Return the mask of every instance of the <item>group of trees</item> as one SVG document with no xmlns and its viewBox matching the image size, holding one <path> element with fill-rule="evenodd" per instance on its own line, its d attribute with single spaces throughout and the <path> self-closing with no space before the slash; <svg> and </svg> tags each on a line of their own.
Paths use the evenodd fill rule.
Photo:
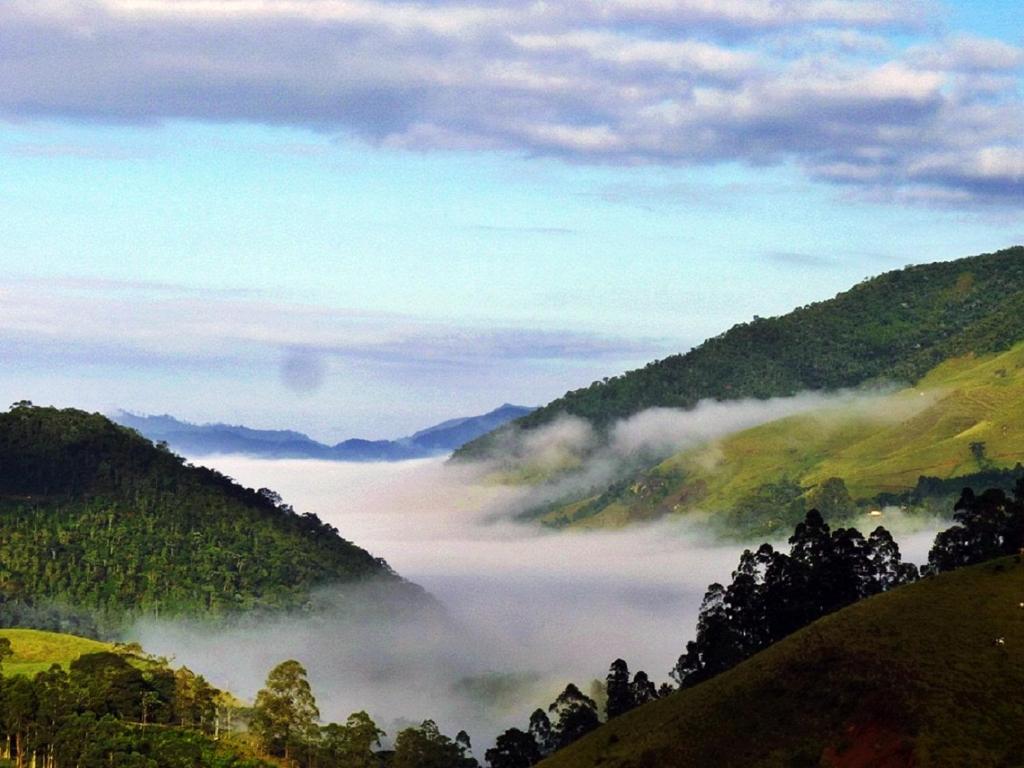
<svg viewBox="0 0 1024 768">
<path fill-rule="evenodd" d="M 298 515 L 271 491 L 246 489 L 213 470 L 186 465 L 183 460 L 100 415 L 17 403 L 0 417 L 0 626 L 23 626 L 90 635 L 112 634 L 129 619 L 141 615 L 189 615 L 222 616 L 260 609 L 295 609 L 307 604 L 314 589 L 320 585 L 378 577 L 397 580 L 386 564 L 341 538 L 335 529 L 309 514 Z"/>
<path fill-rule="evenodd" d="M 695 640 L 690 641 L 670 675 L 683 687 L 690 686 L 719 673 L 817 619 L 865 597 L 885 591 L 918 578 L 917 567 L 902 562 L 898 546 L 886 529 L 880 526 L 866 538 L 854 528 L 831 529 L 817 510 L 811 510 L 789 540 L 790 553 L 779 552 L 768 543 L 744 552 L 728 586 L 713 583 L 706 593 L 700 610 Z"/>
<path fill-rule="evenodd" d="M 426 720 L 418 726 L 406 728 L 396 734 L 392 750 L 381 750 L 381 741 L 386 735 L 364 711 L 353 713 L 344 724 L 319 725 L 319 711 L 304 668 L 296 660 L 288 660 L 276 666 L 269 674 L 264 688 L 258 692 L 249 725 L 263 755 L 283 760 L 285 764 L 297 768 L 478 768 L 478 762 L 473 758 L 470 737 L 463 730 L 453 739 L 443 734 L 433 720 Z"/>
<path fill-rule="evenodd" d="M 969 488 L 965 488 L 955 506 L 955 525 L 937 535 L 934 545 L 929 554 L 929 566 L 936 571 L 945 571 L 1007 555 L 1019 554 L 1024 546 L 1024 479 L 1019 479 L 1011 496 L 999 488 L 991 488 L 977 495 Z"/>
<path fill-rule="evenodd" d="M 229 718 L 230 699 L 186 668 L 174 671 L 162 660 L 138 655 L 106 651 L 84 655 L 72 662 L 67 670 L 56 664 L 32 678 L 18 675 L 0 679 L 0 760 L 18 768 L 108 768 L 112 766 L 140 768 L 257 768 L 264 763 L 216 741 Z M 11 655 L 10 641 L 0 637 L 0 659 Z"/>
<path fill-rule="evenodd" d="M 512 727 L 497 737 L 494 747 L 486 751 L 485 758 L 490 768 L 529 768 L 550 754 L 571 744 L 597 728 L 602 723 L 597 702 L 571 682 L 546 710 L 538 708 L 531 714 L 527 730 Z M 674 688 L 666 682 L 657 688 L 644 671 L 639 671 L 631 678 L 627 661 L 617 658 L 611 665 L 605 683 L 605 719 L 609 720 L 671 692 Z"/>
<path fill-rule="evenodd" d="M 711 584 L 700 609 L 695 640 L 691 641 L 669 674 L 681 688 L 690 687 L 725 671 L 764 648 L 821 617 L 857 601 L 919 579 L 918 567 L 903 561 L 897 544 L 886 528 L 879 526 L 867 537 L 851 527 L 831 528 L 817 509 L 811 509 L 795 527 L 786 553 L 768 544 L 744 552 L 728 586 Z M 1024 480 L 1020 480 L 1012 497 L 999 488 L 977 495 L 965 488 L 956 506 L 955 525 L 937 536 L 925 573 L 951 569 L 1018 552 L 1024 544 Z M 535 709 L 526 728 L 510 728 L 500 735 L 484 756 L 490 768 L 528 768 L 597 728 L 603 720 L 597 703 L 571 683 L 547 709 Z M 609 720 L 671 693 L 675 688 L 667 682 L 658 686 L 641 670 L 631 677 L 627 662 L 617 658 L 611 665 L 605 681 L 604 720 Z M 848 497 L 837 482 L 819 499 L 840 508 Z"/>
</svg>

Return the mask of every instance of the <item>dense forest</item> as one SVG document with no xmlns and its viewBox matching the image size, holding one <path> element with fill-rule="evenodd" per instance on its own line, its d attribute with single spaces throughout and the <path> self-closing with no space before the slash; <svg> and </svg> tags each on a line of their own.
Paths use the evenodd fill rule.
<svg viewBox="0 0 1024 768">
<path fill-rule="evenodd" d="M 691 407 L 703 399 L 722 400 L 787 396 L 809 390 L 831 390 L 857 386 L 876 380 L 912 382 L 944 359 L 969 352 L 980 354 L 1002 350 L 1024 338 L 1024 246 L 953 261 L 908 267 L 866 280 L 835 298 L 805 306 L 778 318 L 759 318 L 737 325 L 684 354 L 674 355 L 641 368 L 570 392 L 542 408 L 463 447 L 455 455 L 458 460 L 484 457 L 498 436 L 517 429 L 532 429 L 565 414 L 583 417 L 599 428 L 650 407 Z"/>
<path fill-rule="evenodd" d="M 213 470 L 188 465 L 179 457 L 97 414 L 17 404 L 0 416 L 0 624 L 95 634 L 139 615 L 223 616 L 259 609 L 294 609 L 306 606 L 317 586 L 383 578 L 418 596 L 419 589 L 400 580 L 385 563 L 340 537 L 335 529 L 311 514 L 297 514 L 272 491 L 247 489 Z"/>
</svg>

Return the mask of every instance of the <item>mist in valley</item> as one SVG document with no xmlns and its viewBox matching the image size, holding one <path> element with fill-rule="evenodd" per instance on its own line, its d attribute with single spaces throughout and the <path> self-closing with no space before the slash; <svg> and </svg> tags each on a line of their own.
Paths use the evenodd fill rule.
<svg viewBox="0 0 1024 768">
<path fill-rule="evenodd" d="M 381 464 L 215 456 L 195 460 L 214 467 L 247 486 L 273 488 L 299 512 L 312 512 L 338 528 L 342 536 L 384 559 L 403 577 L 424 587 L 443 606 L 441 611 L 407 605 L 379 584 L 332 589 L 317 597 L 334 607 L 321 613 L 266 619 L 220 632 L 185 623 L 146 622 L 132 632 L 150 652 L 171 656 L 219 685 L 251 699 L 275 663 L 294 657 L 306 666 L 325 721 L 342 721 L 350 712 L 366 709 L 392 737 L 399 728 L 431 717 L 450 736 L 465 728 L 474 739 L 478 756 L 500 731 L 513 725 L 523 728 L 532 709 L 547 705 L 570 680 L 586 692 L 618 656 L 662 682 L 693 633 L 700 602 L 709 583 L 728 580 L 744 545 L 710 539 L 697 519 L 670 519 L 621 530 L 555 532 L 514 520 L 515 513 L 545 497 L 566 492 L 557 484 L 535 488 L 494 483 L 491 465 L 450 465 L 439 459 Z M 820 396 L 760 403 L 714 404 L 690 412 L 666 411 L 643 413 L 613 428 L 610 446 L 594 450 L 594 435 L 585 421 L 561 421 L 514 447 L 522 460 L 561 463 L 572 450 L 594 462 L 583 470 L 588 483 L 614 473 L 616 465 L 638 451 L 691 446 L 757 423 L 822 405 Z M 896 534 L 907 561 L 923 562 L 938 523 L 902 519 L 894 509 L 882 521 Z"/>
</svg>

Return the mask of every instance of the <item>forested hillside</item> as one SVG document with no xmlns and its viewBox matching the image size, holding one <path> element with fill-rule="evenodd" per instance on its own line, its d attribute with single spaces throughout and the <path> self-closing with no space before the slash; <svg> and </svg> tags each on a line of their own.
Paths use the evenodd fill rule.
<svg viewBox="0 0 1024 768">
<path fill-rule="evenodd" d="M 335 529 L 310 514 L 297 514 L 269 489 L 251 490 L 210 469 L 187 465 L 181 458 L 97 414 L 17 404 L 0 417 L 0 618 L 5 624 L 74 630 L 89 634 L 139 615 L 186 615 L 221 616 L 254 609 L 302 608 L 318 586 L 383 577 L 418 595 L 418 589 L 401 581 L 384 562 L 340 537 Z"/>
<path fill-rule="evenodd" d="M 1019 557 L 1009 557 L 934 577 L 862 601 L 818 621 L 712 679 L 626 713 L 555 754 L 541 765 L 552 768 L 641 768 L 647 766 L 686 768 L 772 768 L 784 766 L 822 766 L 830 768 L 909 768 L 913 766 L 1005 766 L 1018 764 L 1024 745 L 1020 692 L 1024 684 L 1024 628 L 1020 598 L 1024 585 L 1024 570 Z"/>
<path fill-rule="evenodd" d="M 765 534 L 794 522 L 815 505 L 834 523 L 889 505 L 945 511 L 965 484 L 999 485 L 1009 489 L 1024 470 L 1024 344 L 1020 343 L 1002 353 L 985 356 L 969 355 L 946 361 L 925 375 L 915 386 L 880 396 L 832 403 L 801 414 L 779 419 L 679 452 L 582 501 L 552 507 L 543 519 L 555 526 L 578 525 L 605 527 L 698 511 L 714 512 L 713 523 L 729 535 Z"/>
<path fill-rule="evenodd" d="M 631 372 L 571 392 L 532 413 L 463 447 L 455 456 L 463 460 L 484 456 L 498 434 L 514 429 L 530 429 L 549 422 L 561 414 L 577 415 L 600 427 L 653 406 L 690 408 L 702 399 L 762 398 L 791 395 L 807 390 L 830 390 L 860 385 L 876 379 L 913 382 L 944 360 L 969 352 L 981 354 L 1003 350 L 1024 337 L 1024 247 L 952 261 L 908 267 L 867 280 L 832 299 L 802 307 L 784 316 L 740 324 L 685 354 L 674 355 Z"/>
</svg>

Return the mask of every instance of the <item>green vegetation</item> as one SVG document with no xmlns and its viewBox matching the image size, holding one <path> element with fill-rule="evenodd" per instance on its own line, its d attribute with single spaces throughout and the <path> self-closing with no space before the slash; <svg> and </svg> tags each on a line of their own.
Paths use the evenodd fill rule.
<svg viewBox="0 0 1024 768">
<path fill-rule="evenodd" d="M 115 645 L 72 635 L 29 629 L 1 629 L 0 638 L 9 641 L 12 655 L 3 660 L 2 671 L 5 676 L 20 675 L 31 677 L 37 673 L 47 670 L 56 663 L 66 670 L 73 661 L 86 654 L 114 651 Z"/>
<path fill-rule="evenodd" d="M 887 395 L 869 397 L 778 420 L 736 433 L 697 449 L 683 451 L 585 501 L 545 511 L 548 523 L 606 526 L 700 510 L 715 514 L 715 525 L 732 535 L 747 536 L 790 527 L 808 509 L 815 506 L 831 521 L 852 520 L 859 513 L 890 504 L 947 509 L 965 484 L 995 484 L 1000 470 L 1010 470 L 1024 459 L 1024 343 L 1001 353 L 950 359 L 926 374 L 916 385 Z M 920 478 L 960 479 L 944 486 Z M 1012 488 L 1013 472 L 1001 484 Z"/>
<path fill-rule="evenodd" d="M 0 766 L 19 768 L 276 768 L 479 768 L 465 731 L 450 739 L 431 720 L 399 731 L 392 751 L 380 749 L 384 734 L 366 712 L 355 712 L 343 723 L 319 724 L 319 712 L 301 663 L 291 660 L 280 663 L 270 673 L 252 708 L 185 668 L 171 669 L 166 659 L 149 656 L 136 645 L 109 645 L 83 638 L 33 630 L 3 630 L 0 639 Z"/>
<path fill-rule="evenodd" d="M 141 615 L 193 615 L 219 617 L 257 609 L 288 609 L 308 606 L 313 590 L 322 585 L 379 578 L 403 584 L 384 562 L 341 538 L 335 529 L 310 514 L 298 515 L 269 489 L 249 490 L 213 470 L 187 465 L 181 458 L 97 414 L 18 404 L 0 416 L 0 624 L 62 630 L 95 635 Z"/>
<path fill-rule="evenodd" d="M 1018 764 L 1024 747 L 1024 702 L 1020 693 L 1024 686 L 1024 565 L 1012 556 L 925 580 L 861 602 L 822 619 L 719 676 L 619 717 L 543 763 L 551 768 L 662 766 L 780 767 L 785 766 L 970 766 L 981 768 Z"/>
<path fill-rule="evenodd" d="M 50 768 L 108 768 L 113 765 L 143 768 L 261 768 L 268 764 L 258 759 L 231 725 L 240 723 L 238 701 L 208 684 L 204 679 L 185 668 L 173 670 L 164 659 L 148 656 L 135 646 L 111 646 L 77 637 L 27 630 L 5 630 L 0 637 L 0 662 L 5 676 L 0 680 L 0 764 L 18 767 L 43 766 Z"/>
<path fill-rule="evenodd" d="M 458 459 L 483 458 L 501 435 L 546 424 L 563 414 L 583 417 L 599 428 L 653 406 L 689 408 L 704 399 L 728 400 L 792 395 L 805 390 L 836 390 L 879 380 L 914 382 L 942 361 L 969 353 L 983 354 L 1003 350 L 1024 338 L 1024 246 L 953 261 L 909 267 L 870 279 L 828 301 L 811 304 L 783 316 L 740 324 L 684 354 L 671 356 L 634 371 L 571 392 L 532 413 L 470 443 L 455 453 Z"/>
</svg>

